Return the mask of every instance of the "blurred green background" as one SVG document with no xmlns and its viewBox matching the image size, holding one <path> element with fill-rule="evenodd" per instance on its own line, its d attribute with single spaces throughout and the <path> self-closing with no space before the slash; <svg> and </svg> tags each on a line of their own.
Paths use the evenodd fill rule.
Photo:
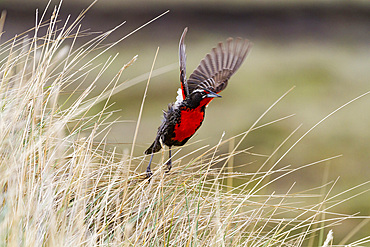
<svg viewBox="0 0 370 247">
<path fill-rule="evenodd" d="M 269 167 L 306 131 L 332 111 L 354 98 L 370 90 L 370 1 L 269 1 L 212 1 L 208 0 L 186 1 L 133 1 L 101 0 L 90 10 L 82 22 L 82 28 L 94 31 L 105 31 L 123 22 L 128 21 L 104 43 L 113 42 L 166 10 L 171 12 L 123 41 L 107 53 L 106 57 L 119 53 L 119 58 L 104 76 L 96 91 L 96 95 L 122 66 L 135 55 L 139 55 L 137 62 L 124 72 L 121 81 L 132 79 L 149 71 L 157 48 L 160 48 L 155 68 L 174 64 L 171 71 L 152 79 L 145 104 L 137 142 L 136 154 L 140 155 L 154 139 L 157 128 L 161 122 L 162 110 L 167 108 L 167 104 L 174 101 L 179 83 L 178 64 L 178 41 L 185 26 L 190 27 L 186 38 L 187 52 L 187 71 L 189 75 L 199 62 L 219 41 L 238 36 L 250 39 L 254 44 L 252 51 L 244 64 L 232 78 L 228 87 L 222 94 L 223 98 L 214 100 L 207 109 L 205 122 L 186 147 L 179 153 L 178 158 L 206 144 L 215 145 L 225 130 L 225 139 L 247 130 L 269 106 L 289 89 L 296 85 L 294 90 L 275 107 L 260 123 L 264 123 L 293 114 L 291 118 L 252 132 L 244 142 L 241 148 L 253 147 L 250 153 L 268 155 L 300 124 L 304 124 L 269 163 Z M 298 182 L 292 191 L 300 191 L 322 185 L 325 168 L 329 169 L 328 181 L 340 178 L 333 190 L 332 195 L 369 180 L 370 174 L 370 129 L 370 94 L 346 107 L 325 121 L 309 134 L 279 163 L 278 168 L 289 165 L 293 168 L 337 155 L 344 155 L 329 162 L 322 163 L 292 174 L 269 187 L 280 193 L 286 192 L 293 182 Z M 122 150 L 130 148 L 145 86 L 143 82 L 114 96 L 111 101 L 116 103 L 111 110 L 120 110 L 121 120 L 133 120 L 116 124 L 111 131 L 108 141 Z M 6 40 L 34 26 L 35 8 L 43 10 L 48 1 L 40 0 L 29 1 L 13 0 L 1 0 L 0 7 L 7 10 L 7 19 L 2 40 Z M 337 207 L 333 211 L 351 214 L 370 215 L 370 195 L 367 193 Z M 256 171 L 266 158 L 248 153 L 244 153 L 235 157 L 235 166 L 252 163 L 241 168 L 250 172 Z M 69 13 L 74 17 L 92 1 L 85 0 L 67 0 L 63 2 L 61 19 L 65 19 Z M 359 223 L 353 221 L 346 223 L 344 233 Z M 365 186 L 349 196 L 369 188 Z M 229 151 L 226 147 L 222 147 L 220 153 Z M 59 1 L 51 1 L 54 6 Z"/>
</svg>

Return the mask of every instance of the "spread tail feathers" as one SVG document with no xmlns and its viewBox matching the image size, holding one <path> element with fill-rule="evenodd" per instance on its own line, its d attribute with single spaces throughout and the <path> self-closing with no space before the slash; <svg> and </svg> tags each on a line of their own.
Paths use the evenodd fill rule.
<svg viewBox="0 0 370 247">
<path fill-rule="evenodd" d="M 155 153 L 161 150 L 162 147 L 159 139 L 159 136 L 157 136 L 157 137 L 150 147 L 143 153 L 148 154 L 150 154 Z"/>
</svg>

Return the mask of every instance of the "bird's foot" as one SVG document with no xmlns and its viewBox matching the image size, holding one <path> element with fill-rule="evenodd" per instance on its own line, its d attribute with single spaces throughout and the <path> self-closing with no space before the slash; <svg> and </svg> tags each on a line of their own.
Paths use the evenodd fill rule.
<svg viewBox="0 0 370 247">
<path fill-rule="evenodd" d="M 167 169 L 165 172 L 165 173 L 169 173 L 172 167 L 172 163 L 170 159 L 165 165 L 166 165 Z"/>
<path fill-rule="evenodd" d="M 147 168 L 146 173 L 146 178 L 149 179 L 149 183 L 153 174 L 150 168 Z"/>
</svg>

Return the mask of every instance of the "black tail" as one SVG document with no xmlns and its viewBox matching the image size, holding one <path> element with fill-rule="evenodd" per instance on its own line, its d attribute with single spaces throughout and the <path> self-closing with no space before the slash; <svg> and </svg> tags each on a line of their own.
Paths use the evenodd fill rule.
<svg viewBox="0 0 370 247">
<path fill-rule="evenodd" d="M 157 136 L 155 140 L 152 144 L 144 153 L 146 154 L 150 154 L 155 153 L 161 150 L 162 147 L 160 143 L 159 136 Z"/>
</svg>

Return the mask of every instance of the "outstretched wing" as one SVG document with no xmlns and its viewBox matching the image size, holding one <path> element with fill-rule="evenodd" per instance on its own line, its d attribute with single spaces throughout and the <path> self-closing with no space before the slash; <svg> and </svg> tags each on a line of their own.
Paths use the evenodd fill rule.
<svg viewBox="0 0 370 247">
<path fill-rule="evenodd" d="M 182 96 L 184 100 L 189 93 L 189 91 L 186 79 L 186 59 L 185 46 L 184 42 L 185 36 L 187 32 L 187 26 L 184 30 L 182 35 L 180 39 L 179 46 L 179 58 L 180 72 L 180 76 L 182 95 Z"/>
<path fill-rule="evenodd" d="M 229 79 L 242 64 L 251 48 L 252 43 L 247 40 L 239 38 L 233 39 L 229 38 L 225 44 L 219 43 L 217 47 L 213 48 L 211 52 L 201 61 L 199 65 L 190 76 L 187 82 L 189 93 L 198 88 L 205 88 L 217 93 L 226 88 Z"/>
</svg>

